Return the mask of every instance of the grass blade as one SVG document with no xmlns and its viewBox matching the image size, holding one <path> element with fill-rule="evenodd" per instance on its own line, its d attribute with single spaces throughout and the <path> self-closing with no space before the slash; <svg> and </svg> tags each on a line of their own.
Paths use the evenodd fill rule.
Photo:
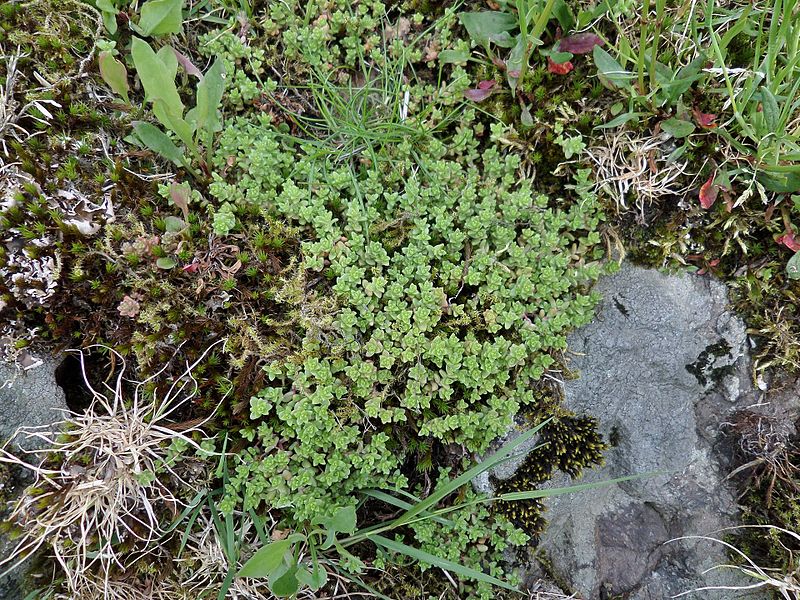
<svg viewBox="0 0 800 600">
<path fill-rule="evenodd" d="M 518 591 L 516 588 L 497 578 L 482 572 L 433 555 L 418 549 L 396 541 L 390 540 L 379 535 L 371 535 L 367 538 L 372 540 L 375 544 L 385 548 L 405 555 L 417 561 L 423 562 L 459 575 L 472 579 L 497 586 L 512 591 Z"/>
</svg>

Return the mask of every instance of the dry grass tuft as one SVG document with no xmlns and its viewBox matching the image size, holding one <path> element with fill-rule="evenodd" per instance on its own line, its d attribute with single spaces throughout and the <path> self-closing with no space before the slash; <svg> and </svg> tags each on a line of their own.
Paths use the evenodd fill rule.
<svg viewBox="0 0 800 600">
<path fill-rule="evenodd" d="M 743 564 L 738 565 L 728 564 L 716 566 L 703 572 L 704 575 L 714 570 L 723 569 L 735 569 L 753 579 L 755 583 L 749 585 L 735 586 L 709 586 L 692 589 L 677 595 L 673 598 L 686 596 L 700 591 L 713 590 L 720 590 L 737 591 L 762 589 L 773 591 L 786 600 L 797 600 L 800 596 L 800 566 L 789 572 L 779 572 L 773 569 L 766 569 L 759 566 L 744 553 L 731 543 L 709 536 L 686 536 L 669 541 L 688 540 L 702 540 L 723 545 L 734 555 L 742 559 Z M 723 529 L 718 532 L 729 531 L 735 531 L 747 528 L 756 528 L 765 529 L 789 536 L 800 542 L 800 534 L 772 525 L 746 525 Z"/>
<path fill-rule="evenodd" d="M 127 596 L 111 594 L 112 573 L 125 570 L 143 557 L 160 551 L 159 541 L 165 533 L 162 523 L 176 517 L 184 504 L 176 490 L 184 490 L 188 494 L 207 478 L 205 465 L 200 461 L 193 465 L 169 449 L 176 444 L 201 450 L 190 434 L 201 430 L 204 421 L 175 428 L 170 418 L 195 396 L 198 387 L 191 370 L 208 354 L 209 348 L 197 362 L 188 366 L 161 398 L 147 396 L 143 391 L 163 370 L 143 381 L 124 380 L 125 361 L 118 353 L 113 354 L 123 364 L 112 387 L 106 384 L 103 393 L 91 387 L 86 377 L 83 353 L 80 360 L 84 378 L 94 400 L 84 414 L 69 413 L 64 420 L 47 428 L 20 429 L 15 438 L 34 440 L 44 447 L 40 450 L 20 450 L 17 456 L 6 447 L 0 449 L 0 462 L 18 465 L 32 471 L 35 481 L 17 502 L 10 518 L 23 532 L 12 554 L 0 564 L 9 566 L 9 572 L 42 547 L 62 566 L 68 588 L 75 598 L 94 588 L 104 590 L 103 598 Z"/>
</svg>

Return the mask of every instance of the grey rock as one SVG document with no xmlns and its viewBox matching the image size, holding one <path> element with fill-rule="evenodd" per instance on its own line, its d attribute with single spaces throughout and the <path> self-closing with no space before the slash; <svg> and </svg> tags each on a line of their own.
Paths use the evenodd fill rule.
<svg viewBox="0 0 800 600">
<path fill-rule="evenodd" d="M 47 356 L 42 359 L 42 364 L 27 371 L 21 371 L 14 365 L 0 361 L 0 445 L 10 438 L 20 426 L 35 427 L 49 425 L 63 419 L 67 407 L 63 390 L 56 382 L 55 371 L 61 361 L 57 357 Z M 18 437 L 15 442 L 26 443 Z"/>
<path fill-rule="evenodd" d="M 754 583 L 733 570 L 702 571 L 728 562 L 722 545 L 693 540 L 671 541 L 681 536 L 708 535 L 736 523 L 737 507 L 731 490 L 724 481 L 729 460 L 720 452 L 723 423 L 734 412 L 757 401 L 749 379 L 748 341 L 743 322 L 727 311 L 726 286 L 710 278 L 693 275 L 669 275 L 628 265 L 612 276 L 602 279 L 595 287 L 604 297 L 593 323 L 573 333 L 568 340 L 572 356 L 570 365 L 581 377 L 565 382 L 565 403 L 573 412 L 596 416 L 601 434 L 617 444 L 606 453 L 606 466 L 589 471 L 581 481 L 596 482 L 655 471 L 659 474 L 547 500 L 549 523 L 539 547 L 561 579 L 586 599 L 660 600 L 703 586 Z M 698 599 L 767 598 L 765 592 L 699 591 L 689 597 Z M 560 475 L 548 483 L 552 486 L 570 485 L 569 478 Z"/>
<path fill-rule="evenodd" d="M 11 439 L 20 426 L 35 427 L 49 425 L 64 418 L 64 412 L 67 408 L 64 393 L 56 382 L 55 371 L 60 361 L 54 357 L 45 357 L 41 365 L 21 373 L 15 365 L 0 361 L 0 445 Z M 24 564 L 0 580 L 0 598 L 7 600 L 21 600 L 25 595 L 22 590 Z M 14 476 L 0 482 L 0 497 L 8 501 L 23 490 L 25 481 L 25 473 L 15 469 Z M 0 560 L 5 559 L 14 547 L 14 542 L 0 534 Z M 17 435 L 11 442 L 32 450 L 36 445 L 34 441 Z M 7 506 L 0 505 L 0 520 L 7 512 Z M 4 571 L 7 566 L 3 566 L 0 571 Z"/>
</svg>

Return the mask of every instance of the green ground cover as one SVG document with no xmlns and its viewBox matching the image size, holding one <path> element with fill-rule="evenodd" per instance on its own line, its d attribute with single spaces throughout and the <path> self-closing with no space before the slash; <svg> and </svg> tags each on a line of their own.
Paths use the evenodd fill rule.
<svg viewBox="0 0 800 600">
<path fill-rule="evenodd" d="M 2 358 L 22 364 L 32 349 L 85 348 L 83 413 L 74 415 L 42 454 L 43 463 L 9 523 L 20 544 L 16 559 L 32 559 L 31 598 L 160 597 L 307 597 L 349 589 L 391 598 L 493 598 L 518 582 L 502 553 L 534 544 L 546 520 L 535 487 L 559 470 L 574 476 L 601 460 L 605 446 L 589 417 L 570 415 L 559 403 L 558 380 L 570 376 L 564 357 L 567 332 L 590 321 L 597 298 L 590 285 L 626 254 L 648 264 L 712 272 L 730 283 L 759 343 L 754 379 L 775 368 L 797 368 L 797 221 L 799 206 L 800 18 L 795 1 L 756 3 L 514 1 L 472 2 L 99 0 L 55 5 L 51 0 L 13 1 L 0 6 L 0 228 Z M 546 442 L 492 504 L 471 490 L 472 466 L 502 433 L 536 424 Z M 753 485 L 751 521 L 796 527 L 795 472 L 774 476 L 775 460 Z M 792 537 L 755 536 L 745 542 L 770 564 L 793 570 L 779 543 L 797 544 Z M 764 494 L 781 498 L 762 507 Z"/>
</svg>

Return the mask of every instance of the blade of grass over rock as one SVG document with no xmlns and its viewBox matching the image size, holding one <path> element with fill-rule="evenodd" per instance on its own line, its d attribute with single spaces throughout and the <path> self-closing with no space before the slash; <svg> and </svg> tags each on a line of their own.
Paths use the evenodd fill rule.
<svg viewBox="0 0 800 600">
<path fill-rule="evenodd" d="M 539 424 L 530 430 L 520 435 L 503 446 L 495 453 L 459 476 L 440 486 L 428 497 L 411 508 L 392 522 L 392 527 L 397 527 L 407 522 L 416 516 L 434 506 L 444 498 L 471 481 L 480 474 L 509 459 L 514 451 L 526 442 L 533 438 L 549 421 L 549 419 Z"/>
</svg>

